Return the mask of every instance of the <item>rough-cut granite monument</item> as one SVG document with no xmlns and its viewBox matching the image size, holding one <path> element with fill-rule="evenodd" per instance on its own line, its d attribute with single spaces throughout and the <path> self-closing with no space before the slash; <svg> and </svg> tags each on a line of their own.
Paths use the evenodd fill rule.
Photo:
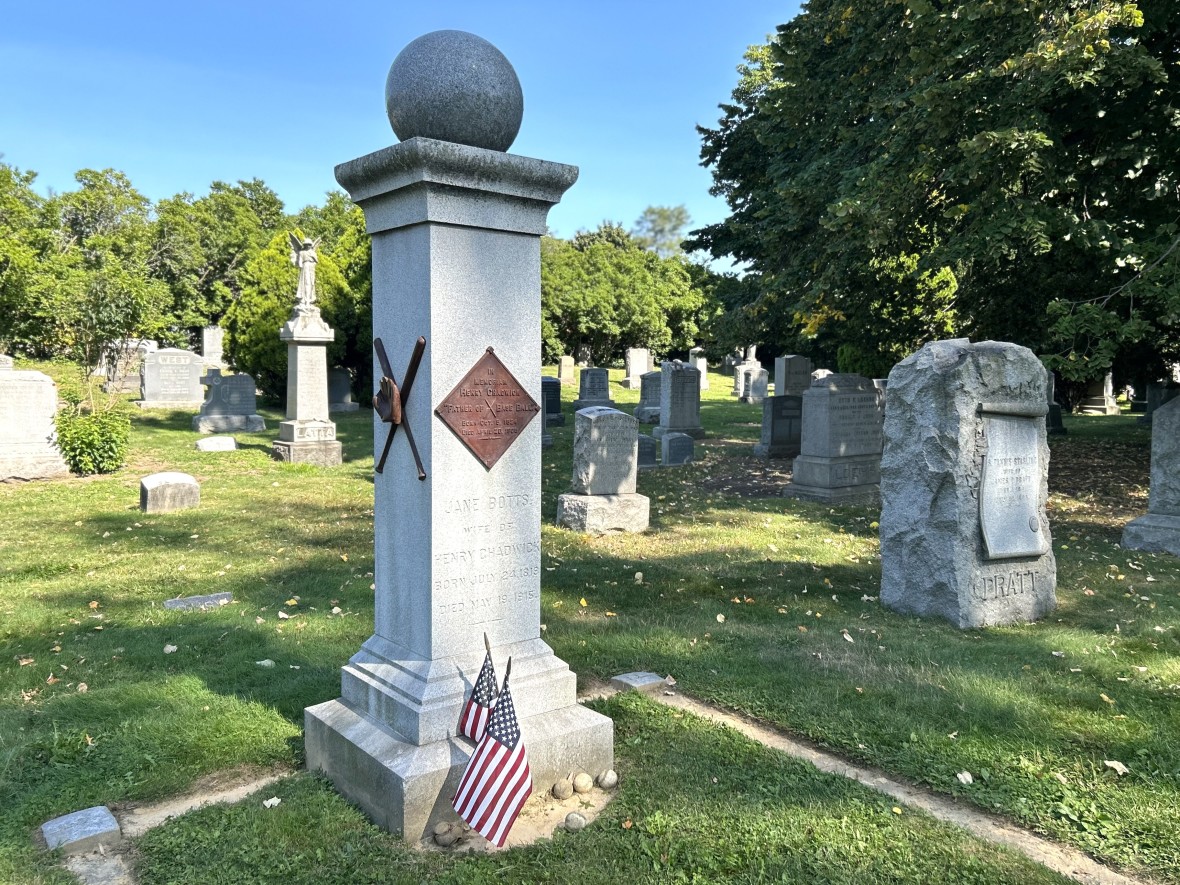
<svg viewBox="0 0 1180 885">
<path fill-rule="evenodd" d="M 613 408 L 615 404 L 610 395 L 608 370 L 603 368 L 583 368 L 580 373 L 579 386 L 579 398 L 572 404 L 575 412 L 584 408 L 598 406 Z"/>
<path fill-rule="evenodd" d="M 37 371 L 5 369 L 0 372 L 0 482 L 46 479 L 67 474 L 68 469 L 56 445 L 55 417 L 57 410 L 57 389 L 51 377 Z"/>
<path fill-rule="evenodd" d="M 193 418 L 192 426 L 195 431 L 202 433 L 221 433 L 239 430 L 252 432 L 265 430 L 265 420 L 256 412 L 256 388 L 253 376 L 242 373 L 223 376 L 219 368 L 210 368 L 202 378 L 201 383 L 207 387 L 207 395 L 198 415 Z"/>
<path fill-rule="evenodd" d="M 1049 449 L 1046 438 L 1046 369 L 1030 349 L 1007 343 L 960 339 L 930 343 L 894 367 L 890 374 L 882 464 L 880 534 L 882 569 L 880 600 L 884 606 L 903 613 L 941 617 L 962 628 L 1036 620 L 1055 608 L 1056 570 L 1046 510 Z"/>
<path fill-rule="evenodd" d="M 540 637 L 541 423 L 536 404 L 541 395 L 540 240 L 549 210 L 578 176 L 575 167 L 503 153 L 516 135 L 523 106 L 519 84 L 509 61 L 485 40 L 459 31 L 440 31 L 415 40 L 393 61 L 387 85 L 387 108 L 400 143 L 336 167 L 336 178 L 365 213 L 373 251 L 373 333 L 388 357 L 374 368 L 385 397 L 381 411 L 402 423 L 385 423 L 375 408 L 374 445 L 379 454 L 390 438 L 388 459 L 375 478 L 375 631 L 342 670 L 341 697 L 305 710 L 307 768 L 321 772 L 380 825 L 416 842 L 440 820 L 456 820 L 449 804 L 474 745 L 456 734 L 465 698 L 482 666 L 486 631 L 498 673 L 512 657 L 512 693 L 537 793 L 575 770 L 598 773 L 613 767 L 613 722 L 576 702 L 576 677 Z M 416 366 L 412 388 L 405 369 Z"/>
<path fill-rule="evenodd" d="M 766 369 L 758 366 L 746 370 L 743 377 L 743 388 L 741 398 L 742 402 L 760 405 L 768 395 L 769 383 L 769 374 Z"/>
<path fill-rule="evenodd" d="M 792 479 L 782 492 L 785 496 L 830 503 L 874 503 L 877 499 L 879 490 L 883 411 L 879 393 L 870 380 L 859 375 L 829 373 L 813 382 L 802 396 L 802 417 L 800 454 L 793 462 Z"/>
<path fill-rule="evenodd" d="M 290 318 L 280 331 L 280 337 L 288 346 L 287 393 L 286 421 L 280 422 L 280 437 L 272 443 L 272 452 L 277 459 L 295 463 L 305 463 L 328 467 L 339 465 L 342 460 L 342 445 L 336 438 L 336 424 L 329 418 L 328 391 L 327 346 L 334 339 L 335 331 L 325 323 L 315 302 L 315 274 L 318 240 L 302 240 L 289 234 L 292 249 L 291 260 L 299 269 L 296 305 Z"/>
<path fill-rule="evenodd" d="M 653 428 L 652 435 L 658 439 L 667 433 L 676 432 L 687 434 L 695 439 L 703 439 L 706 434 L 700 421 L 700 394 L 699 373 L 697 369 L 677 361 L 662 363 L 660 401 L 660 423 Z"/>
<path fill-rule="evenodd" d="M 1124 529 L 1122 544 L 1125 548 L 1165 553 L 1180 556 L 1180 465 L 1180 399 L 1173 399 L 1153 410 L 1152 422 L 1150 492 L 1148 513 L 1129 522 Z"/>
<path fill-rule="evenodd" d="M 556 524 L 578 531 L 595 534 L 611 532 L 642 532 L 649 527 L 650 499 L 635 492 L 638 463 L 638 423 L 633 416 L 611 408 L 591 407 L 575 413 L 572 475 L 570 491 L 558 497 Z"/>
<path fill-rule="evenodd" d="M 142 408 L 170 408 L 181 409 L 198 408 L 204 400 L 201 381 L 202 374 L 206 368 L 203 358 L 195 353 L 175 348 L 166 348 L 147 353 L 143 360 L 141 371 L 141 399 L 135 404 Z"/>
<path fill-rule="evenodd" d="M 563 355 L 560 359 L 558 367 L 558 379 L 562 384 L 569 385 L 573 385 L 575 378 L 575 364 L 573 356 L 569 355 Z"/>
</svg>

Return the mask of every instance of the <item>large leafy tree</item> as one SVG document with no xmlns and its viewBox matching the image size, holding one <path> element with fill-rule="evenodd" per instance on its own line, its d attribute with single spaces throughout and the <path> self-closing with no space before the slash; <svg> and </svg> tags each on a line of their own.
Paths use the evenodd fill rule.
<svg viewBox="0 0 1180 885">
<path fill-rule="evenodd" d="M 1096 375 L 1133 342 L 1152 339 L 1151 359 L 1175 358 L 1180 300 L 1180 251 L 1175 247 L 1180 213 L 1180 5 L 1166 0 L 944 0 L 874 0 L 864 3 L 812 0 L 768 45 L 750 50 L 733 97 L 716 129 L 704 129 L 702 156 L 732 211 L 727 221 L 696 231 L 695 245 L 748 262 L 759 279 L 758 292 L 741 306 L 767 341 L 805 334 L 817 348 L 859 365 L 890 362 L 931 338 L 960 334 L 1018 341 L 1040 351 L 1068 378 Z"/>
</svg>

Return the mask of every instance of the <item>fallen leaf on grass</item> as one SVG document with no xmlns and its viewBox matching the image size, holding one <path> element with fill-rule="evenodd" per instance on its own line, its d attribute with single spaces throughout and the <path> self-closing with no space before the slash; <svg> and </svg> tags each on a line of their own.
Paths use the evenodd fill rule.
<svg viewBox="0 0 1180 885">
<path fill-rule="evenodd" d="M 263 659 L 265 660 L 256 661 L 256 665 L 261 667 L 268 668 L 272 668 L 275 666 L 275 662 L 270 659 Z"/>
<path fill-rule="evenodd" d="M 579 598 L 579 603 L 581 607 L 586 607 L 589 605 L 588 604 L 587 600 L 583 597 Z"/>
<path fill-rule="evenodd" d="M 163 653 L 166 655 L 171 654 L 177 651 L 178 647 L 175 645 L 170 644 L 166 644 L 163 649 Z"/>
<path fill-rule="evenodd" d="M 276 796 L 263 801 L 264 808 L 273 808 L 279 805 L 282 800 Z"/>
<path fill-rule="evenodd" d="M 290 619 L 291 616 L 286 612 L 280 609 L 277 614 L 279 619 Z"/>
<path fill-rule="evenodd" d="M 50 674 L 47 679 L 46 682 L 51 685 L 56 683 L 60 681 L 59 679 L 52 674 Z"/>
<path fill-rule="evenodd" d="M 1105 702 L 1112 705 L 1115 704 L 1115 701 L 1104 693 L 1100 693 L 1100 698 Z"/>
<path fill-rule="evenodd" d="M 969 771 L 960 771 L 955 775 L 959 782 L 965 785 L 969 785 L 973 784 L 973 777 Z"/>
<path fill-rule="evenodd" d="M 642 584 L 644 581 L 644 577 L 643 572 L 637 571 L 634 576 L 634 580 L 636 584 Z"/>
<path fill-rule="evenodd" d="M 78 684 L 76 690 L 80 693 L 85 693 L 88 691 L 88 687 L 87 683 L 83 682 Z"/>
<path fill-rule="evenodd" d="M 621 827 L 628 830 L 632 828 L 633 824 L 632 820 L 629 818 L 622 822 Z"/>
<path fill-rule="evenodd" d="M 605 611 L 604 614 L 605 617 L 615 617 L 617 616 L 615 612 L 611 611 Z"/>
<path fill-rule="evenodd" d="M 35 663 L 35 659 L 31 657 L 19 657 L 18 660 L 21 667 L 31 665 Z"/>
<path fill-rule="evenodd" d="M 855 641 L 851 635 L 850 635 L 846 629 L 841 630 L 844 639 L 850 643 L 854 643 Z"/>
<path fill-rule="evenodd" d="M 1104 760 L 1104 766 L 1116 772 L 1120 776 L 1128 774 L 1130 770 L 1122 763 L 1115 760 Z"/>
<path fill-rule="evenodd" d="M 719 612 L 716 616 L 716 621 L 719 623 L 724 623 L 726 620 L 726 616 Z"/>
</svg>

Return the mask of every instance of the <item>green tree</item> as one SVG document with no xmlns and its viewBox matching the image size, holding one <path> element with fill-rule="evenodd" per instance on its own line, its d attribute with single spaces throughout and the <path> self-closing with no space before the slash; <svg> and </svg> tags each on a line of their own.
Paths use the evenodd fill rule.
<svg viewBox="0 0 1180 885">
<path fill-rule="evenodd" d="M 1176 351 L 1180 264 L 1176 241 L 1180 202 L 1174 158 L 1179 155 L 1180 5 L 1163 0 L 1030 0 L 983 0 L 850 3 L 814 0 L 766 46 L 751 49 L 733 97 L 716 129 L 703 129 L 702 161 L 713 168 L 715 192 L 730 202 L 730 218 L 696 232 L 693 245 L 749 262 L 762 281 L 754 303 L 767 336 L 783 338 L 802 332 L 825 348 L 872 357 L 872 341 L 888 341 L 877 357 L 900 356 L 932 337 L 960 334 L 1017 341 L 1045 354 L 1066 377 L 1092 377 L 1131 343 L 1154 336 L 1161 354 Z"/>
<path fill-rule="evenodd" d="M 666 258 L 683 254 L 682 244 L 686 230 L 691 223 L 691 217 L 686 207 L 682 204 L 675 206 L 650 206 L 646 208 L 631 230 L 631 235 L 641 247 L 652 250 L 662 258 Z"/>
</svg>

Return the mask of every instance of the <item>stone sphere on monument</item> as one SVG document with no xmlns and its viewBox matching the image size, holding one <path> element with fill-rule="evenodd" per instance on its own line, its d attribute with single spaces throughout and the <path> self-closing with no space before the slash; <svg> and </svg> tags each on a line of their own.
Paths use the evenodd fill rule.
<svg viewBox="0 0 1180 885">
<path fill-rule="evenodd" d="M 508 59 L 491 43 L 473 34 L 456 30 L 441 30 L 426 34 L 410 42 L 393 61 L 386 81 L 386 109 L 393 131 L 400 141 L 421 137 L 507 152 L 519 131 L 523 114 L 523 94 L 516 73 Z"/>
</svg>

